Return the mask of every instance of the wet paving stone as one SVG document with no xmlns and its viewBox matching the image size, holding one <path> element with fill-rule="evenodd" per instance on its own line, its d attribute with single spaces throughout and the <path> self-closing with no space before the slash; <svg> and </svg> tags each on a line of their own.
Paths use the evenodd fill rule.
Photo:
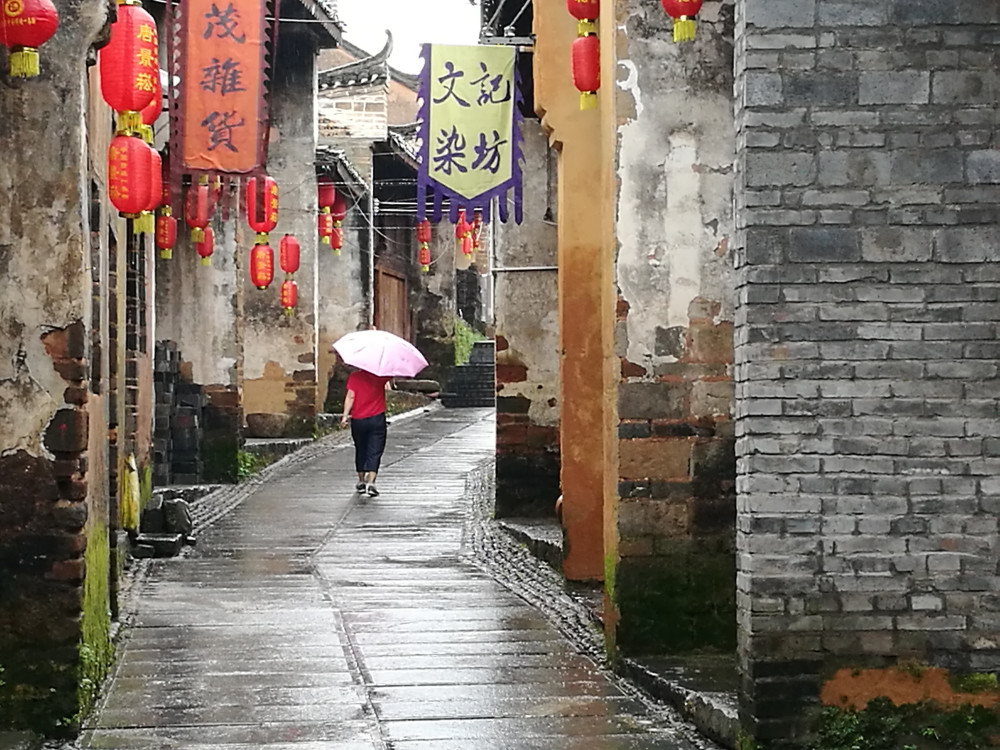
<svg viewBox="0 0 1000 750">
<path fill-rule="evenodd" d="M 135 608 L 108 691 L 78 742 L 80 747 L 113 749 L 276 750 L 694 750 L 712 747 L 667 709 L 651 702 L 600 665 L 598 636 L 582 611 L 551 578 L 495 534 L 484 506 L 495 436 L 491 410 L 442 410 L 392 425 L 377 499 L 359 499 L 353 492 L 353 451 L 337 439 L 305 449 L 247 488 L 244 497 L 227 489 L 224 508 L 201 533 L 198 546 L 177 559 L 153 562 L 135 600 Z"/>
</svg>

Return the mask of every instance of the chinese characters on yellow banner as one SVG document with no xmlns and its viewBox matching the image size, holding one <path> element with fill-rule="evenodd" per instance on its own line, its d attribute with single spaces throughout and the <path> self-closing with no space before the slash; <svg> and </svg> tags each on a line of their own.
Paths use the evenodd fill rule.
<svg viewBox="0 0 1000 750">
<path fill-rule="evenodd" d="M 513 190 L 516 220 L 520 222 L 520 165 L 519 98 L 515 65 L 517 52 L 512 48 L 499 46 L 426 45 L 424 50 L 425 66 L 422 85 L 420 178 L 418 184 L 418 218 L 423 219 L 429 190 L 433 197 L 432 218 L 439 221 L 443 200 L 448 199 L 450 217 L 455 220 L 460 209 L 481 209 L 487 216 L 490 200 L 499 197 L 500 217 L 506 221 L 508 191 Z"/>
</svg>

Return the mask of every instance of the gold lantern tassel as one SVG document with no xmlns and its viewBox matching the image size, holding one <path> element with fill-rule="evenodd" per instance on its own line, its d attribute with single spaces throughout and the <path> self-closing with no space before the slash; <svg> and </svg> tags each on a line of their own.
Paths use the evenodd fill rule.
<svg viewBox="0 0 1000 750">
<path fill-rule="evenodd" d="M 192 243 L 199 243 L 204 241 L 205 235 L 204 229 L 200 228 L 193 228 L 190 235 Z"/>
<path fill-rule="evenodd" d="M 11 52 L 9 57 L 10 69 L 10 76 L 16 78 L 29 78 L 38 76 L 40 72 L 39 57 L 37 50 L 33 48 L 26 47 L 22 47 Z"/>
<path fill-rule="evenodd" d="M 696 21 L 692 18 L 683 16 L 675 20 L 673 28 L 673 41 L 676 43 L 693 41 L 696 37 Z"/>
<path fill-rule="evenodd" d="M 172 260 L 172 248 L 162 248 L 159 255 L 162 260 Z"/>
<path fill-rule="evenodd" d="M 596 92 L 582 92 L 580 95 L 580 110 L 582 111 L 598 109 L 598 98 Z"/>
<path fill-rule="evenodd" d="M 208 257 L 202 257 L 201 260 L 201 265 L 204 266 L 210 266 L 211 264 L 211 256 L 206 256 Z"/>
</svg>

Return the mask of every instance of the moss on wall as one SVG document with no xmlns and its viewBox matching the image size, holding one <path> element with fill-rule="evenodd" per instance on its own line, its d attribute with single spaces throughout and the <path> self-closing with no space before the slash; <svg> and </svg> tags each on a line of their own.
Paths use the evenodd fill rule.
<svg viewBox="0 0 1000 750">
<path fill-rule="evenodd" d="M 113 649 L 110 639 L 109 584 L 109 568 L 110 550 L 107 530 L 102 523 L 95 523 L 89 535 L 85 554 L 86 572 L 84 584 L 77 696 L 79 711 L 78 716 L 82 716 L 90 709 L 113 658 Z M 149 473 L 148 467 L 143 473 L 144 486 Z M 69 723 L 76 724 L 78 719 L 72 718 Z"/>
<path fill-rule="evenodd" d="M 732 651 L 736 646 L 735 562 L 730 545 L 723 539 L 670 540 L 662 554 L 654 558 L 625 558 L 619 563 L 614 592 L 621 617 L 617 631 L 617 643 L 623 652 L 632 654 L 677 653 L 705 650 Z"/>
<path fill-rule="evenodd" d="M 238 481 L 240 464 L 239 460 L 240 444 L 238 437 L 228 435 L 224 437 L 204 438 L 201 444 L 201 456 L 203 463 L 203 477 L 206 482 L 234 483 Z"/>
</svg>

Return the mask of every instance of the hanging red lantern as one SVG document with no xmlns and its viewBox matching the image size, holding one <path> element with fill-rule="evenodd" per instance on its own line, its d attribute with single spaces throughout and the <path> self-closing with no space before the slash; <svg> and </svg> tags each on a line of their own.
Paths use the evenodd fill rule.
<svg viewBox="0 0 1000 750">
<path fill-rule="evenodd" d="M 580 92 L 580 110 L 586 110 L 597 109 L 597 92 L 600 87 L 600 45 L 599 38 L 595 35 L 591 34 L 579 37 L 572 43 L 572 68 L 574 84 Z"/>
<path fill-rule="evenodd" d="M 702 0 L 661 0 L 661 4 L 664 10 L 673 20 L 673 42 L 691 41 L 695 39 L 696 33 L 696 23 L 695 18 L 703 4 Z"/>
<path fill-rule="evenodd" d="M 321 178 L 318 183 L 318 205 L 320 210 L 332 208 L 336 200 L 337 192 L 334 183 L 327 178 Z"/>
<path fill-rule="evenodd" d="M 50 39 L 57 29 L 59 19 L 56 7 L 48 0 L 5 0 L 0 11 L 0 44 L 10 49 L 9 62 L 9 73 L 11 77 L 29 78 L 38 76 L 40 71 L 37 48 Z"/>
<path fill-rule="evenodd" d="M 455 236 L 456 240 L 461 240 L 462 236 L 465 234 L 467 222 L 465 209 L 459 209 L 457 219 L 455 225 Z"/>
<path fill-rule="evenodd" d="M 273 280 L 274 276 L 274 261 L 272 248 L 266 244 L 256 244 L 252 250 L 250 260 L 250 277 L 254 286 L 261 290 L 265 290 Z"/>
<path fill-rule="evenodd" d="M 295 281 L 289 279 L 284 281 L 281 286 L 280 291 L 281 304 L 284 309 L 286 315 L 292 315 L 297 303 L 297 286 Z"/>
<path fill-rule="evenodd" d="M 461 249 L 463 254 L 467 256 L 472 256 L 474 251 L 473 246 L 473 242 L 471 232 L 462 237 L 461 244 Z"/>
<path fill-rule="evenodd" d="M 162 112 L 163 108 L 163 98 L 159 72 L 158 68 L 153 76 L 154 88 L 154 93 L 149 103 L 140 112 L 140 117 L 144 126 L 148 126 L 149 130 L 149 135 L 148 142 L 152 142 L 152 128 Z"/>
<path fill-rule="evenodd" d="M 300 245 L 293 235 L 285 234 L 280 241 L 279 250 L 279 261 L 281 269 L 290 276 L 299 270 L 300 263 Z"/>
<path fill-rule="evenodd" d="M 210 258 L 214 251 L 214 231 L 210 226 L 204 230 L 204 237 L 203 241 L 196 243 L 196 249 L 198 254 L 201 258 L 201 263 L 206 266 L 210 265 Z"/>
<path fill-rule="evenodd" d="M 266 176 L 260 177 L 252 177 L 248 180 L 246 190 L 247 221 L 250 226 L 257 234 L 257 244 L 265 244 L 269 241 L 267 235 L 277 225 L 279 201 L 277 184 L 273 178 Z"/>
<path fill-rule="evenodd" d="M 334 221 L 329 208 L 327 207 L 319 214 L 317 223 L 321 244 L 331 245 L 331 237 L 334 232 Z"/>
<path fill-rule="evenodd" d="M 429 246 L 432 236 L 432 229 L 430 220 L 424 219 L 419 221 L 416 228 L 417 238 L 419 244 L 418 257 L 418 262 L 420 266 L 420 270 L 425 273 L 429 271 L 429 267 L 431 262 L 431 255 Z"/>
<path fill-rule="evenodd" d="M 108 153 L 108 171 L 109 195 L 112 203 L 118 211 L 128 218 L 136 218 L 144 210 L 150 201 L 149 191 L 151 186 L 150 172 L 153 164 L 150 149 L 141 139 L 123 135 L 117 135 L 112 139 Z"/>
<path fill-rule="evenodd" d="M 209 208 L 210 198 L 208 180 L 207 176 L 200 176 L 197 183 L 192 183 L 188 189 L 185 204 L 185 223 L 191 231 L 191 241 L 195 243 L 203 241 L 205 230 L 209 223 Z"/>
<path fill-rule="evenodd" d="M 133 230 L 135 234 L 154 234 L 155 228 L 155 211 L 161 204 L 163 190 L 162 183 L 162 160 L 159 153 L 153 148 L 147 144 L 150 154 L 151 165 L 150 174 L 149 201 L 134 225 Z"/>
<path fill-rule="evenodd" d="M 136 0 L 125 0 L 117 9 L 118 19 L 112 24 L 110 42 L 99 51 L 101 88 L 104 99 L 119 115 L 118 126 L 119 132 L 136 132 L 142 124 L 141 112 L 152 102 L 159 83 L 158 42 L 156 23 L 150 14 L 143 9 Z"/>
<path fill-rule="evenodd" d="M 599 16 L 600 0 L 566 0 L 567 9 L 572 16 L 578 21 L 578 35 L 583 35 L 589 33 L 596 33 L 596 26 L 595 21 Z"/>
<path fill-rule="evenodd" d="M 346 217 L 348 209 L 345 197 L 338 191 L 335 196 L 334 202 L 331 207 L 331 213 L 333 217 L 335 226 L 338 228 Z"/>
<path fill-rule="evenodd" d="M 330 236 L 330 243 L 334 251 L 334 256 L 340 256 L 343 245 L 344 237 L 344 231 L 342 227 L 338 225 L 335 225 Z"/>
<path fill-rule="evenodd" d="M 474 219 L 471 228 L 471 232 L 473 243 L 473 249 L 478 249 L 480 245 L 480 241 L 483 228 L 483 223 L 482 210 L 477 208 L 474 212 Z"/>
<path fill-rule="evenodd" d="M 172 250 L 176 243 L 177 231 L 177 219 L 172 216 L 172 212 L 170 206 L 165 206 L 161 214 L 157 219 L 156 224 L 155 242 L 157 247 L 160 251 L 160 257 L 165 260 L 172 259 Z"/>
</svg>

